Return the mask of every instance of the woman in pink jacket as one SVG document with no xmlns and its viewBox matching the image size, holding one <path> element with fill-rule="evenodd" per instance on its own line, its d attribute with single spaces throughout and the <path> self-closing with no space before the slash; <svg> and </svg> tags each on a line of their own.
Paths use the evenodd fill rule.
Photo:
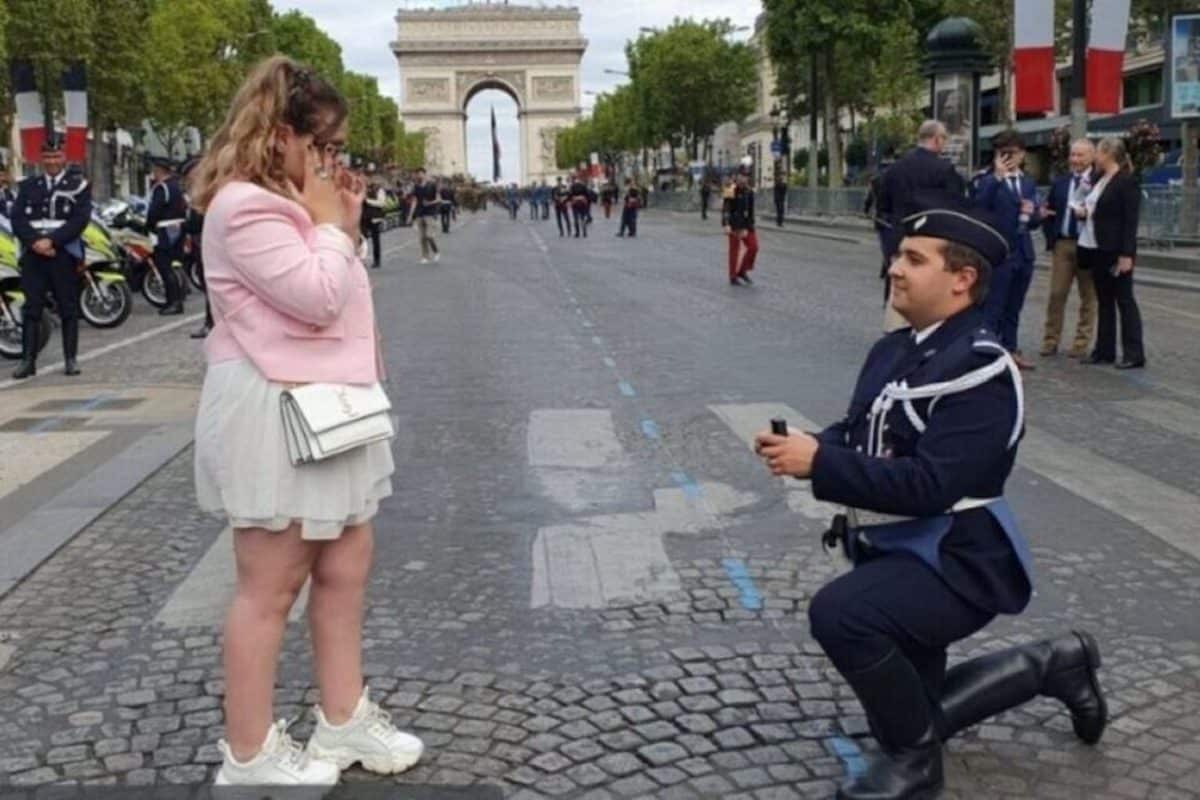
<svg viewBox="0 0 1200 800">
<path fill-rule="evenodd" d="M 365 183 L 339 165 L 346 136 L 347 103 L 328 82 L 285 57 L 274 57 L 258 66 L 240 89 L 194 178 L 194 202 L 206 214 L 203 247 L 215 325 L 205 344 L 208 365 L 196 426 L 196 488 L 201 507 L 225 514 L 233 528 L 238 584 L 226 620 L 224 643 L 226 740 L 216 783 L 251 785 L 335 785 L 342 770 L 357 762 L 373 772 L 397 773 L 415 764 L 422 752 L 421 740 L 397 730 L 367 694 L 361 668 L 361 633 L 365 590 L 372 558 L 372 519 L 381 500 L 391 493 L 392 456 L 386 440 L 297 468 L 288 458 L 279 399 L 287 387 L 307 383 L 376 384 L 382 377 L 370 286 L 356 247 Z M 305 751 L 289 737 L 284 721 L 273 723 L 272 703 L 278 659 L 290 607 L 309 578 L 308 615 L 320 701 L 315 732 Z"/>
</svg>

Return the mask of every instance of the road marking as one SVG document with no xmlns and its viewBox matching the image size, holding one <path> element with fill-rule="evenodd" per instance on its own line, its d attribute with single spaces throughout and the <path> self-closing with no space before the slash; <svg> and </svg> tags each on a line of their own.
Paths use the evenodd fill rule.
<svg viewBox="0 0 1200 800">
<path fill-rule="evenodd" d="M 636 397 L 636 392 L 629 382 L 621 380 L 618 385 L 621 394 L 627 397 Z"/>
<path fill-rule="evenodd" d="M 661 437 L 659 429 L 656 423 L 652 420 L 641 420 L 641 430 L 646 437 L 652 440 L 659 440 Z"/>
<path fill-rule="evenodd" d="M 638 494 L 638 487 L 631 476 L 633 466 L 618 439 L 610 411 L 593 409 L 559 410 L 542 409 L 532 413 L 527 431 L 527 458 L 533 473 L 545 496 L 558 506 L 573 513 L 595 512 L 607 510 Z"/>
<path fill-rule="evenodd" d="M 1143 398 L 1130 401 L 1118 401 L 1113 404 L 1120 413 L 1148 422 L 1184 436 L 1200 439 L 1200 415 L 1193 406 L 1161 398 Z"/>
<path fill-rule="evenodd" d="M 194 314 L 151 329 L 132 337 L 114 342 L 94 350 L 89 351 L 79 356 L 77 361 L 81 363 L 89 362 L 109 353 L 138 343 L 205 318 L 203 314 Z M 38 376 L 59 372 L 64 368 L 61 361 L 39 368 Z M 0 382 L 0 390 L 20 384 L 27 385 L 37 377 L 18 381 L 11 379 Z"/>
<path fill-rule="evenodd" d="M 836 756 L 843 761 L 848 777 L 856 777 L 863 774 L 866 770 L 865 760 L 859 747 L 852 740 L 842 737 L 837 737 L 830 740 L 830 745 Z"/>
<path fill-rule="evenodd" d="M 1200 314 L 1185 311 L 1151 301 L 1142 299 L 1137 302 L 1142 305 L 1195 320 L 1200 320 Z"/>
<path fill-rule="evenodd" d="M 747 570 L 745 563 L 741 559 L 733 558 L 727 558 L 722 560 L 722 566 L 733 584 L 739 589 L 739 601 L 746 610 L 761 610 L 763 606 L 763 600 Z"/>
<path fill-rule="evenodd" d="M 225 614 L 236 588 L 236 568 L 231 527 L 226 527 L 182 583 L 178 585 L 168 601 L 157 614 L 155 621 L 169 628 L 200 626 L 218 628 L 222 626 Z M 289 621 L 295 622 L 302 619 L 308 602 L 309 586 L 307 581 L 289 613 Z"/>
<path fill-rule="evenodd" d="M 1200 536 L 1195 527 L 1196 510 L 1200 507 L 1200 498 L 1084 448 L 1037 429 L 1030 428 L 1021 442 L 1018 453 L 1018 463 L 1084 499 L 1122 518 L 1193 557 L 1200 559 Z"/>
</svg>

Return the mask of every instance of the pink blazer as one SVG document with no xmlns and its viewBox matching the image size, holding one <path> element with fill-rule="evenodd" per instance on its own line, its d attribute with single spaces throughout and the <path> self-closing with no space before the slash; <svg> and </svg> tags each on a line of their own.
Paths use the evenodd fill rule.
<svg viewBox="0 0 1200 800">
<path fill-rule="evenodd" d="M 271 381 L 289 383 L 327 382 L 369 384 L 382 378 L 369 278 L 348 236 L 332 226 L 316 226 L 300 204 L 248 182 L 231 182 L 218 191 L 206 212 L 202 243 L 205 276 L 215 324 L 204 346 L 209 364 L 246 357 Z"/>
</svg>

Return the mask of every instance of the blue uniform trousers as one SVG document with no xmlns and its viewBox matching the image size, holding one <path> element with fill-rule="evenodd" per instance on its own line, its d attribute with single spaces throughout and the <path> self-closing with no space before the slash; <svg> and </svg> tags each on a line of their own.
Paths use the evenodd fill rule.
<svg viewBox="0 0 1200 800">
<path fill-rule="evenodd" d="M 1019 349 L 1018 340 L 1019 319 L 1033 275 L 1034 263 L 1017 256 L 1010 258 L 993 271 L 984 308 L 986 324 L 995 332 L 1002 345 L 1011 352 Z"/>
<path fill-rule="evenodd" d="M 977 608 L 954 592 L 940 576 L 913 555 L 903 553 L 880 556 L 867 561 L 821 588 L 810 603 L 809 614 L 812 634 L 842 674 L 858 672 L 873 667 L 898 648 L 914 666 L 935 709 L 940 699 L 948 646 L 985 627 L 996 615 Z M 869 714 L 887 712 L 876 709 L 866 709 Z"/>
</svg>

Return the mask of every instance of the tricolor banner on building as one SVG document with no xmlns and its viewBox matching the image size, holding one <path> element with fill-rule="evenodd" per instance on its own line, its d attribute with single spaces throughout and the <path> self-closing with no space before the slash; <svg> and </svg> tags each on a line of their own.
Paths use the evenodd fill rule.
<svg viewBox="0 0 1200 800">
<path fill-rule="evenodd" d="M 35 162 L 39 157 L 46 131 L 45 127 L 46 121 L 41 97 L 37 87 L 34 67 L 31 61 L 16 58 L 11 65 L 11 81 L 22 153 L 24 162 Z"/>
<path fill-rule="evenodd" d="M 82 162 L 86 161 L 88 118 L 88 102 L 85 65 L 81 62 L 72 62 L 63 73 L 62 80 L 66 129 L 65 155 L 68 162 Z"/>
<path fill-rule="evenodd" d="M 1086 88 L 1087 108 L 1088 112 L 1115 113 L 1121 111 L 1121 98 L 1123 82 L 1123 64 L 1131 0 L 1093 0 L 1086 68 Z"/>
<path fill-rule="evenodd" d="M 1014 50 L 1013 55 L 1015 95 L 1015 109 L 1017 113 L 1033 113 L 1054 110 L 1054 79 L 1055 65 L 1054 42 L 1054 3 L 1050 0 L 1014 0 Z"/>
</svg>

